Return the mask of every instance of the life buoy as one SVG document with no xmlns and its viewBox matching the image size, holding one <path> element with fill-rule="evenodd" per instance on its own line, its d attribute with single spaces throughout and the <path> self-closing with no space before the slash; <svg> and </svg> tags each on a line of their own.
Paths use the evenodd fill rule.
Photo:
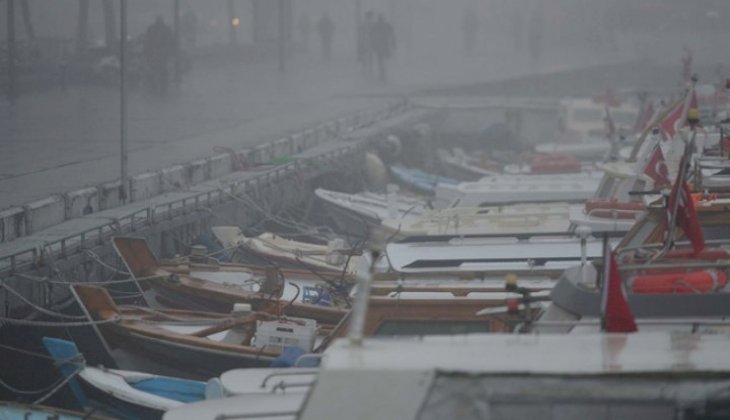
<svg viewBox="0 0 730 420">
<path fill-rule="evenodd" d="M 574 156 L 565 154 L 551 154 L 547 155 L 538 155 L 533 157 L 530 164 L 530 169 L 531 173 L 541 174 L 550 173 L 571 173 L 580 172 L 582 168 L 580 162 Z"/>
<path fill-rule="evenodd" d="M 645 206 L 643 202 L 637 201 L 621 202 L 614 200 L 588 199 L 585 204 L 585 213 L 590 216 L 605 218 L 630 219 L 634 218 L 640 213 L 645 210 Z"/>
<path fill-rule="evenodd" d="M 707 270 L 673 273 L 640 274 L 630 279 L 631 291 L 636 294 L 678 294 L 705 293 L 720 289 L 726 285 L 728 280 L 727 275 L 724 271 L 713 269 L 707 269 Z"/>
</svg>

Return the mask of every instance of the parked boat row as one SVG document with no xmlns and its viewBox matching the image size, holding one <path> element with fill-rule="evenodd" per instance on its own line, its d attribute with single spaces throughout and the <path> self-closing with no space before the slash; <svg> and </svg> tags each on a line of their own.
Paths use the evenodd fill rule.
<svg viewBox="0 0 730 420">
<path fill-rule="evenodd" d="M 131 305 L 116 301 L 109 288 L 76 284 L 72 290 L 105 350 L 120 366 L 119 348 L 170 373 L 87 366 L 82 351 L 71 341 L 48 337 L 42 341 L 82 409 L 103 416 L 130 418 L 202 419 L 239 418 L 325 419 L 334 418 L 461 418 L 465 410 L 480 417 L 523 418 L 551 410 L 555 418 L 593 418 L 619 409 L 627 418 L 685 417 L 700 407 L 717 419 L 727 414 L 730 365 L 723 353 L 728 344 L 730 254 L 726 138 L 721 124 L 700 129 L 692 114 L 694 90 L 691 86 L 682 98 L 635 130 L 631 123 L 640 116 L 639 107 L 564 101 L 564 134 L 581 135 L 581 148 L 611 142 L 597 139 L 607 119 L 636 145 L 633 161 L 601 160 L 598 153 L 575 153 L 580 147 L 508 163 L 463 151 L 441 153 L 451 173 L 469 180 L 462 183 L 431 167 L 416 168 L 392 162 L 389 171 L 395 183 L 382 191 L 346 192 L 314 187 L 315 220 L 330 220 L 330 230 L 295 231 L 303 222 L 269 230 L 278 219 L 255 226 L 211 225 L 211 242 L 191 245 L 190 255 L 160 260 L 146 239 L 119 236 L 112 242 L 130 275 L 129 284 L 144 297 Z M 672 122 L 674 135 L 663 141 L 661 129 Z"/>
</svg>

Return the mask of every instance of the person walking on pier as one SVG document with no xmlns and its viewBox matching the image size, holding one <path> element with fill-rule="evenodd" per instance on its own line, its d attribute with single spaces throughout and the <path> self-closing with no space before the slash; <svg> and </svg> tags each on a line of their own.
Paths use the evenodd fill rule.
<svg viewBox="0 0 730 420">
<path fill-rule="evenodd" d="M 144 57 L 147 70 L 149 87 L 153 93 L 164 94 L 167 90 L 169 82 L 169 66 L 174 54 L 174 49 L 175 41 L 172 31 L 164 22 L 162 17 L 158 16 L 155 22 L 147 30 L 144 37 Z"/>
<path fill-rule="evenodd" d="M 319 34 L 322 47 L 322 52 L 324 60 L 329 61 L 331 58 L 332 44 L 335 28 L 334 23 L 325 11 L 320 18 L 317 24 L 317 30 Z"/>
<path fill-rule="evenodd" d="M 395 47 L 395 34 L 392 25 L 385 20 L 384 15 L 380 13 L 375 23 L 373 24 L 371 36 L 371 43 L 377 64 L 379 80 L 386 81 L 386 62 L 393 54 Z"/>
</svg>

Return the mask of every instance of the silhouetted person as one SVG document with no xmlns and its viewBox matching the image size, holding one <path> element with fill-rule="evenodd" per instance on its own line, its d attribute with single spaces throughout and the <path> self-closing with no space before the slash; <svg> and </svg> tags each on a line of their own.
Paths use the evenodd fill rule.
<svg viewBox="0 0 730 420">
<path fill-rule="evenodd" d="M 374 53 L 372 45 L 372 35 L 375 23 L 375 15 L 373 11 L 368 11 L 365 16 L 364 20 L 359 25 L 357 36 L 357 52 L 358 60 L 361 65 L 362 73 L 367 76 L 372 74 L 374 58 Z"/>
<path fill-rule="evenodd" d="M 174 47 L 175 41 L 172 31 L 164 22 L 161 17 L 158 16 L 154 24 L 149 27 L 146 32 L 144 38 L 144 55 L 148 76 L 148 82 L 151 90 L 156 93 L 166 93 L 169 81 L 169 65 L 174 54 Z"/>
<path fill-rule="evenodd" d="M 513 41 L 514 43 L 514 48 L 519 51 L 523 49 L 523 18 L 521 12 L 517 11 L 513 11 L 509 16 Z"/>
<path fill-rule="evenodd" d="M 317 24 L 317 30 L 319 34 L 322 47 L 322 52 L 324 60 L 330 60 L 331 56 L 332 46 L 332 42 L 335 30 L 334 23 L 329 17 L 325 11 L 320 18 Z"/>
<path fill-rule="evenodd" d="M 297 24 L 300 36 L 300 41 L 303 49 L 306 51 L 309 49 L 309 45 L 311 29 L 311 22 L 308 15 L 304 13 L 300 15 L 300 16 Z"/>
<path fill-rule="evenodd" d="M 381 81 L 385 81 L 386 77 L 386 72 L 385 63 L 392 55 L 395 48 L 395 35 L 393 27 L 385 20 L 384 15 L 380 12 L 375 23 L 374 23 L 371 35 L 371 43 L 376 60 L 378 69 L 378 76 Z"/>
<path fill-rule="evenodd" d="M 474 50 L 476 43 L 477 31 L 479 23 L 476 14 L 474 10 L 467 9 L 464 15 L 462 26 L 464 37 L 465 48 L 468 52 L 472 52 Z"/>
<path fill-rule="evenodd" d="M 180 25 L 181 25 L 181 36 L 184 48 L 187 50 L 189 50 L 195 47 L 197 42 L 197 15 L 191 7 L 188 7 L 182 17 Z"/>
<path fill-rule="evenodd" d="M 536 62 L 539 58 L 541 53 L 543 32 L 543 21 L 542 14 L 536 11 L 530 17 L 528 41 L 528 47 L 530 51 L 531 58 Z"/>
</svg>

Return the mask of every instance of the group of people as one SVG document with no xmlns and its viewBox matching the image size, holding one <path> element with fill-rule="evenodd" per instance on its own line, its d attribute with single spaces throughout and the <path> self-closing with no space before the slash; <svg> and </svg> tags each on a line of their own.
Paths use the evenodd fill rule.
<svg viewBox="0 0 730 420">
<path fill-rule="evenodd" d="M 396 46 L 394 29 L 392 25 L 386 21 L 384 15 L 380 13 L 376 15 L 373 11 L 368 11 L 365 16 L 358 29 L 357 55 L 362 67 L 363 74 L 367 76 L 371 76 L 376 68 L 378 78 L 382 81 L 386 81 L 386 62 L 393 54 Z"/>
</svg>

